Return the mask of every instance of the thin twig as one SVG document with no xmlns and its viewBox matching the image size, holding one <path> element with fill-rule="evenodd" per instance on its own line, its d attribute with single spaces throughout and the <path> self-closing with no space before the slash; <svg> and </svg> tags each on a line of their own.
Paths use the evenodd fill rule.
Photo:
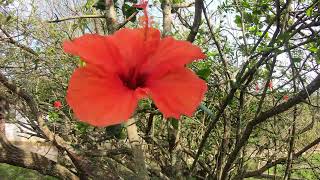
<svg viewBox="0 0 320 180">
<path fill-rule="evenodd" d="M 54 20 L 49 20 L 45 22 L 52 23 L 56 23 L 65 21 L 78 19 L 91 18 L 105 18 L 105 15 L 83 15 L 79 16 L 74 16 L 62 18 L 58 19 L 58 18 Z"/>
</svg>

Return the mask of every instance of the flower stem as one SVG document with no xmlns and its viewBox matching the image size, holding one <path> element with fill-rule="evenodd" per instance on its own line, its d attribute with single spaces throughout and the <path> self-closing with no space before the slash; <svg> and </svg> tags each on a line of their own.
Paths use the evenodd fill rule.
<svg viewBox="0 0 320 180">
<path fill-rule="evenodd" d="M 146 167 L 144 155 L 142 148 L 142 138 L 139 137 L 136 124 L 135 125 L 135 120 L 133 117 L 126 122 L 126 127 L 129 140 L 132 150 L 133 153 L 134 165 L 136 173 L 136 179 L 139 179 L 144 180 L 149 179 L 148 174 Z"/>
</svg>

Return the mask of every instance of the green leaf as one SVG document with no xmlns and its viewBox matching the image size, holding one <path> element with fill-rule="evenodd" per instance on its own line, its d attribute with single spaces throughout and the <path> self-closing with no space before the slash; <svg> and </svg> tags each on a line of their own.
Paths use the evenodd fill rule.
<svg viewBox="0 0 320 180">
<path fill-rule="evenodd" d="M 257 31 L 256 34 L 257 35 L 260 37 L 264 34 L 263 33 L 262 31 Z"/>
<path fill-rule="evenodd" d="M 87 3 L 86 1 L 85 8 L 87 9 L 91 9 L 89 8 L 93 7 L 94 3 L 95 5 L 95 0 L 87 0 Z"/>
<path fill-rule="evenodd" d="M 177 130 L 179 126 L 179 120 L 173 118 L 171 118 L 167 120 L 170 120 L 170 122 L 173 127 L 173 128 Z"/>
<path fill-rule="evenodd" d="M 85 67 L 86 66 L 86 62 L 82 60 L 79 58 L 78 61 L 78 66 L 81 67 Z"/>
<path fill-rule="evenodd" d="M 251 13 L 246 13 L 246 11 L 243 15 L 245 22 L 252 23 L 254 19 L 254 18 Z"/>
<path fill-rule="evenodd" d="M 248 28 L 249 31 L 254 32 L 257 30 L 257 26 L 252 26 Z"/>
<path fill-rule="evenodd" d="M 209 67 L 205 67 L 205 68 L 198 70 L 196 73 L 200 78 L 204 80 L 208 80 L 208 76 L 209 77 L 211 73 L 211 69 Z"/>
<path fill-rule="evenodd" d="M 241 17 L 238 15 L 235 16 L 235 21 L 234 22 L 239 26 L 241 26 L 242 20 L 241 22 Z"/>
<path fill-rule="evenodd" d="M 12 16 L 8 15 L 6 18 L 6 22 L 9 22 L 11 20 Z"/>
<path fill-rule="evenodd" d="M 314 46 L 312 46 L 308 49 L 312 52 L 315 53 L 318 51 L 318 48 Z"/>
<path fill-rule="evenodd" d="M 258 9 L 254 9 L 252 13 L 255 15 L 261 15 L 262 13 L 262 11 Z"/>
<path fill-rule="evenodd" d="M 131 5 L 125 4 L 123 4 L 122 9 L 122 11 L 126 18 L 128 18 L 134 13 L 138 11 L 139 10 Z M 135 16 L 129 21 L 134 22 L 136 20 L 136 16 Z"/>
<path fill-rule="evenodd" d="M 114 125 L 106 127 L 106 134 L 111 137 L 114 138 L 119 139 L 123 137 L 122 131 L 124 126 L 121 124 L 117 124 L 119 125 Z"/>
<path fill-rule="evenodd" d="M 260 50 L 264 52 L 265 52 L 269 51 L 273 49 L 273 47 L 268 46 L 260 49 L 259 47 Z"/>
<path fill-rule="evenodd" d="M 49 112 L 48 114 L 48 118 L 49 122 L 56 122 L 58 120 L 59 116 L 59 114 L 58 113 L 53 111 L 54 112 Z"/>
<path fill-rule="evenodd" d="M 219 55 L 219 52 L 217 51 L 210 51 L 208 52 L 207 53 L 207 57 L 213 57 Z"/>
<path fill-rule="evenodd" d="M 290 37 L 290 33 L 289 32 L 285 32 L 283 33 L 278 36 L 278 40 L 283 41 L 287 41 Z"/>
<path fill-rule="evenodd" d="M 297 57 L 296 58 L 292 58 L 292 61 L 295 63 L 297 63 L 301 61 L 301 58 Z"/>
<path fill-rule="evenodd" d="M 92 6 L 98 10 L 106 11 L 105 10 L 105 0 L 99 0 Z"/>
<path fill-rule="evenodd" d="M 88 129 L 89 131 L 90 125 L 82 122 L 77 122 L 76 121 L 75 128 L 80 134 L 84 134 L 87 133 Z"/>
<path fill-rule="evenodd" d="M 269 9 L 269 4 L 265 3 L 259 5 L 261 10 L 265 11 Z"/>
<path fill-rule="evenodd" d="M 249 3 L 246 1 L 242 1 L 242 6 L 245 8 L 250 8 L 251 7 Z"/>
<path fill-rule="evenodd" d="M 311 18 L 312 14 L 314 7 L 312 6 L 306 10 L 306 14 L 309 18 L 310 16 Z"/>
<path fill-rule="evenodd" d="M 205 112 L 209 115 L 212 116 L 214 116 L 214 113 L 207 107 L 203 104 L 200 104 L 199 108 Z"/>
<path fill-rule="evenodd" d="M 152 108 L 151 103 L 152 102 L 148 99 L 143 99 L 138 102 L 139 108 L 144 109 L 151 109 Z"/>
<path fill-rule="evenodd" d="M 184 3 L 186 1 L 184 0 L 173 0 L 173 2 L 172 0 L 173 4 Z"/>
</svg>

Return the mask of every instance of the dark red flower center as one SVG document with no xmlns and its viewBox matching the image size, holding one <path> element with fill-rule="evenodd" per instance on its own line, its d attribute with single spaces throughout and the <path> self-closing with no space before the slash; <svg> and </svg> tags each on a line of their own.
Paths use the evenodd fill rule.
<svg viewBox="0 0 320 180">
<path fill-rule="evenodd" d="M 139 87 L 144 87 L 146 79 L 146 75 L 144 74 L 139 73 L 136 69 L 131 69 L 128 74 L 120 74 L 119 77 L 120 79 L 127 88 L 134 90 L 138 88 Z"/>
</svg>

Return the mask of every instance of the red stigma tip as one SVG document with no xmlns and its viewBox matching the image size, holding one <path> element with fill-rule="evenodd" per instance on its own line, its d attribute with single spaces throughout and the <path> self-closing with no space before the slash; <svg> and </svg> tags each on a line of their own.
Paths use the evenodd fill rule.
<svg viewBox="0 0 320 180">
<path fill-rule="evenodd" d="M 146 0 L 141 0 L 140 4 L 136 4 L 132 6 L 134 7 L 139 8 L 146 10 L 147 9 L 148 1 Z"/>
</svg>

